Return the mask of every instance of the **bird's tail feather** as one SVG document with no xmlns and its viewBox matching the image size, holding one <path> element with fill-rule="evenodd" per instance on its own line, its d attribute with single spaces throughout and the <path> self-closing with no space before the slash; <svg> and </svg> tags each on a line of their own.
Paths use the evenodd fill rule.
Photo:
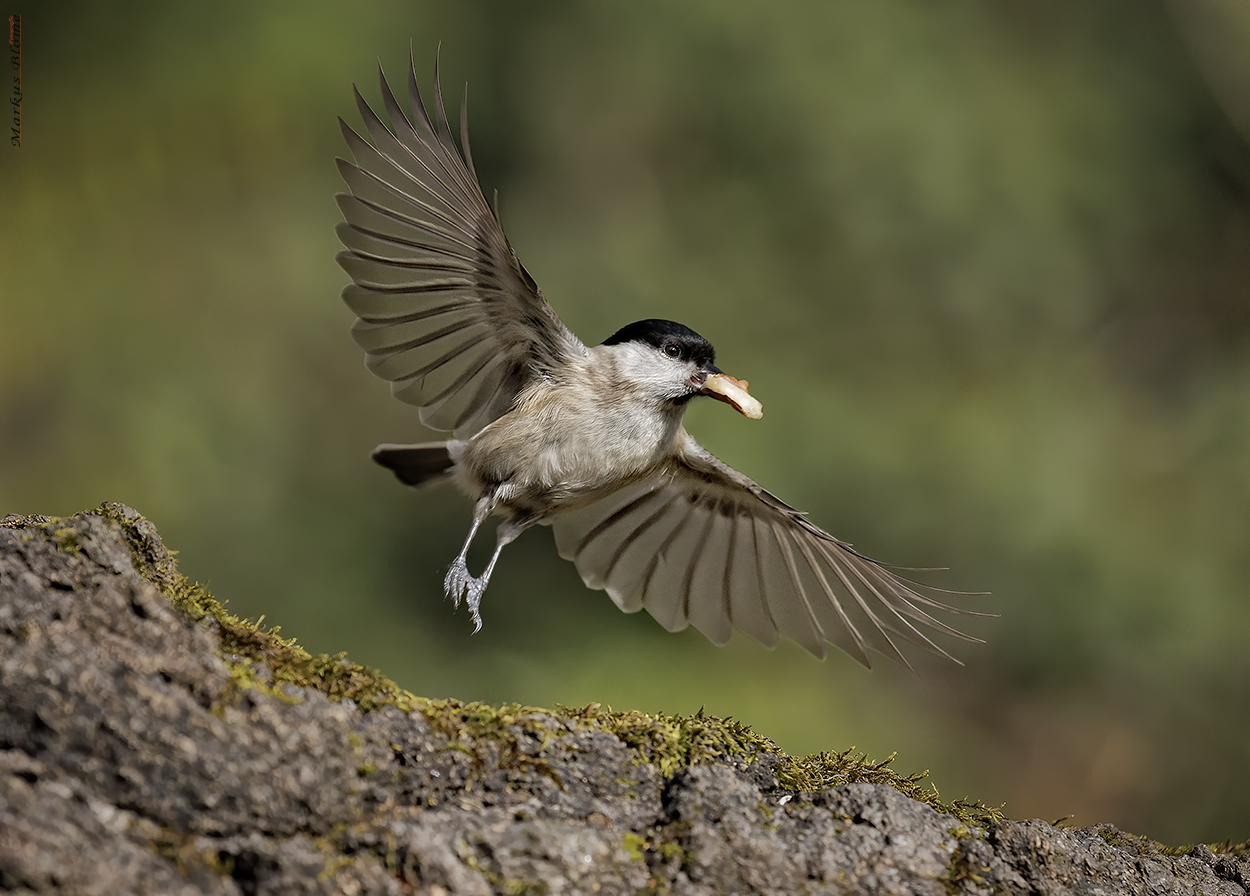
<svg viewBox="0 0 1250 896">
<path fill-rule="evenodd" d="M 446 441 L 410 445 L 392 444 L 379 445 L 371 455 L 375 462 L 392 470 L 399 479 L 407 485 L 418 487 L 444 481 L 450 476 L 455 462 L 450 457 Z"/>
</svg>

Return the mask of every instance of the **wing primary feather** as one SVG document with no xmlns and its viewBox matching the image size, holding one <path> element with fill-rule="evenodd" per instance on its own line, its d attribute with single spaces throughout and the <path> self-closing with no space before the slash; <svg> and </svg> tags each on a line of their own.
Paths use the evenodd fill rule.
<svg viewBox="0 0 1250 896">
<path fill-rule="evenodd" d="M 340 128 L 355 161 L 343 160 L 339 169 L 345 180 L 351 175 L 343 171 L 344 167 L 354 168 L 381 181 L 394 192 L 421 206 L 460 230 L 473 229 L 473 219 L 465 214 L 464 204 L 460 197 L 450 194 L 450 188 L 441 182 L 425 161 L 416 159 L 421 168 L 425 169 L 432 182 L 425 181 L 412 169 L 405 167 L 401 162 L 384 151 L 385 147 L 391 145 L 402 150 L 405 157 L 411 155 L 410 151 L 397 142 L 396 138 L 380 124 L 372 125 L 369 131 L 379 144 L 370 143 L 340 118 Z M 392 180 L 400 180 L 416 189 L 416 193 L 397 187 Z M 438 200 L 441 209 L 432 205 L 423 196 Z M 377 133 L 385 134 L 385 138 L 378 138 Z"/>
<path fill-rule="evenodd" d="M 468 288 L 463 281 L 448 281 L 444 280 L 421 284 L 384 285 L 373 281 L 358 282 L 354 284 L 361 289 L 378 296 L 397 296 L 431 294 L 446 292 L 464 291 Z M 465 305 L 471 307 L 466 301 Z M 482 287 L 487 289 L 491 287 Z"/>
<path fill-rule="evenodd" d="M 407 174 L 406 170 L 396 157 L 411 156 L 429 174 L 430 182 L 418 181 L 427 192 L 442 203 L 447 211 L 469 221 L 463 210 L 463 197 L 459 187 L 449 186 L 441 175 L 401 143 L 364 99 L 357 88 L 353 88 L 356 96 L 359 110 L 368 131 L 373 138 L 376 150 L 393 166 Z"/>
<path fill-rule="evenodd" d="M 451 135 L 451 125 L 447 124 L 447 111 L 442 103 L 442 82 L 439 72 L 442 66 L 438 55 L 434 56 L 434 104 L 437 141 L 446 160 L 450 162 L 451 174 L 464 185 L 467 192 L 475 195 L 475 201 L 480 200 L 482 205 L 486 204 L 485 196 L 481 196 L 481 187 L 476 180 L 476 174 L 471 181 L 464 163 L 464 152 L 456 151 L 456 141 Z"/>
<path fill-rule="evenodd" d="M 370 282 L 355 284 L 362 289 L 379 296 L 397 296 L 427 294 L 443 292 L 465 291 L 470 288 L 463 281 L 450 281 L 445 280 L 422 284 L 404 284 L 393 286 L 386 286 L 376 283 Z M 501 288 L 484 283 L 473 285 L 472 289 L 488 292 L 500 292 Z M 472 307 L 472 303 L 466 302 L 466 307 Z"/>
<path fill-rule="evenodd" d="M 852 638 L 856 651 L 852 654 L 862 663 L 867 664 L 866 646 L 862 635 L 847 614 L 844 607 L 811 553 L 811 547 L 801 539 L 796 539 L 808 565 L 812 570 L 825 596 L 835 612 L 841 625 Z M 898 658 L 906 664 L 906 660 L 900 654 Z M 838 571 L 835 565 L 835 573 Z"/>
<path fill-rule="evenodd" d="M 761 548 L 759 526 L 761 522 L 755 515 L 750 516 L 753 541 L 755 547 L 756 569 L 758 592 L 758 598 L 762 612 L 768 623 L 775 630 L 780 630 L 771 611 L 770 603 L 767 598 L 768 590 L 765 583 L 763 560 L 763 554 Z"/>
<path fill-rule="evenodd" d="M 372 324 L 398 325 L 436 317 L 465 309 L 466 303 L 459 301 L 421 310 L 402 315 L 392 316 L 375 316 L 368 314 L 358 314 L 360 320 Z"/>
<path fill-rule="evenodd" d="M 354 341 L 366 352 L 367 360 L 376 363 L 377 359 L 403 355 L 411 360 L 417 358 L 417 353 L 408 353 L 418 339 L 429 337 L 437 339 L 448 333 L 435 333 L 435 328 L 446 328 L 448 320 L 455 321 L 457 325 L 480 326 L 479 322 L 470 317 L 465 317 L 465 309 L 457 308 L 447 314 L 392 326 L 385 318 L 377 322 L 359 318 L 352 324 L 351 331 Z"/>
<path fill-rule="evenodd" d="M 441 86 L 440 72 L 441 62 L 440 56 L 436 53 L 433 82 L 434 86 L 436 118 L 436 128 L 441 141 L 449 144 L 453 139 L 444 104 Z"/>
<path fill-rule="evenodd" d="M 894 656 L 906 665 L 914 674 L 914 670 L 891 638 L 887 629 L 894 631 L 908 640 L 955 662 L 960 662 L 933 642 L 899 614 L 897 610 L 870 579 L 866 578 L 859 569 L 852 567 L 855 577 L 872 592 L 882 606 L 902 624 L 903 628 L 898 628 L 881 619 L 865 599 L 859 589 L 849 578 L 842 563 L 822 547 L 826 561 L 831 565 L 863 613 L 868 617 L 880 636 L 889 646 Z"/>
<path fill-rule="evenodd" d="M 419 292 L 422 287 L 429 285 L 447 286 L 468 291 L 477 285 L 463 269 L 453 264 L 386 258 L 355 250 L 342 250 L 335 259 L 353 278 L 358 285 L 368 288 L 379 287 L 384 290 L 392 290 L 398 288 L 409 288 Z"/>
<path fill-rule="evenodd" d="M 446 231 L 436 226 L 398 213 L 384 205 L 347 193 L 337 193 L 335 198 L 346 221 L 368 233 L 433 254 L 439 254 L 458 259 L 477 270 L 481 267 L 481 258 L 464 255 L 465 250 L 476 255 L 476 249 L 464 241 L 463 236 Z"/>
<path fill-rule="evenodd" d="M 457 161 L 445 146 L 432 147 L 422 140 L 396 99 L 379 65 L 379 72 L 384 105 L 394 127 L 396 137 L 414 159 L 422 163 L 419 150 L 430 152 L 437 149 L 442 151 L 438 154 L 443 156 L 439 163 L 447 162 L 451 164 L 440 164 L 455 181 L 462 198 L 470 205 L 475 204 L 474 188 L 476 184 L 471 184 L 459 174 Z M 411 135 L 413 143 L 405 139 Z"/>
<path fill-rule="evenodd" d="M 408 77 L 409 93 L 414 112 L 413 123 L 419 123 L 424 131 L 417 135 L 422 144 L 427 147 L 447 173 L 459 183 L 472 203 L 476 204 L 479 199 L 485 205 L 478 183 L 467 178 L 462 155 L 456 151 L 443 107 L 439 60 L 436 55 L 433 85 L 436 115 L 434 123 L 430 118 L 421 95 L 416 76 L 415 61 L 410 54 Z"/>
<path fill-rule="evenodd" d="M 438 176 L 423 159 L 422 152 L 428 153 L 442 171 L 455 184 L 447 184 L 443 178 L 439 178 L 449 191 L 454 189 L 459 193 L 465 209 L 480 212 L 486 205 L 475 176 L 467 177 L 464 169 L 463 154 L 458 151 L 450 138 L 444 140 L 435 135 L 428 125 L 428 117 L 425 118 L 425 136 L 420 133 L 404 113 L 383 76 L 383 97 L 393 121 L 402 121 L 408 130 L 399 138 L 413 157 L 434 176 Z M 418 91 L 414 98 L 414 105 L 419 105 L 424 117 L 425 110 Z M 415 83 L 415 71 L 411 79 Z M 404 139 L 411 136 L 412 142 Z"/>
<path fill-rule="evenodd" d="M 450 263 L 390 258 L 355 249 L 339 252 L 335 259 L 340 261 L 345 256 L 388 268 L 403 270 L 426 271 L 451 274 L 463 274 L 470 273 L 463 266 Z M 462 287 L 469 287 L 475 284 L 463 276 L 459 282 Z M 362 286 L 369 281 L 356 280 Z"/>
<path fill-rule="evenodd" d="M 727 559 L 732 625 L 771 649 L 777 645 L 780 635 L 768 609 L 761 583 L 761 558 L 756 539 L 756 529 L 752 509 L 744 505 L 738 508 L 737 526 Z"/>
<path fill-rule="evenodd" d="M 449 361 L 485 340 L 488 337 L 484 334 L 479 334 L 458 345 L 423 367 L 415 371 L 393 381 L 393 389 L 400 389 L 404 388 L 416 379 L 426 376 Z"/>
<path fill-rule="evenodd" d="M 882 598 L 888 601 L 892 611 L 912 619 L 946 635 L 971 643 L 985 643 L 982 639 L 967 634 L 946 624 L 915 606 L 904 596 L 891 588 L 891 582 L 879 580 L 889 594 L 889 598 Z M 911 629 L 911 623 L 903 621 L 904 625 Z"/>
<path fill-rule="evenodd" d="M 779 522 L 774 520 L 769 522 L 773 536 L 780 549 L 794 589 L 794 593 L 806 616 L 807 623 L 815 640 L 811 643 L 817 647 L 805 643 L 795 636 L 798 632 L 789 635 L 820 658 L 825 656 L 824 644 L 826 639 L 809 603 L 795 562 L 791 545 Z"/>
<path fill-rule="evenodd" d="M 351 222 L 345 221 L 335 226 L 380 242 L 409 249 L 414 249 L 452 259 L 461 263 L 465 271 L 472 271 L 472 266 L 474 259 L 451 251 L 445 248 L 408 240 L 396 235 L 388 234 L 358 225 Z M 344 239 L 341 233 L 340 240 Z M 352 251 L 359 251 L 353 248 Z"/>
<path fill-rule="evenodd" d="M 477 247 L 451 232 L 396 211 L 373 201 L 356 196 L 343 194 L 343 198 L 340 202 L 340 206 L 347 204 L 346 200 L 352 200 L 374 212 L 397 222 L 440 238 L 476 254 Z"/>
<path fill-rule="evenodd" d="M 941 593 L 965 596 L 985 596 L 991 593 L 984 591 L 967 591 L 948 589 L 919 582 L 893 572 L 891 570 L 924 571 L 947 571 L 949 567 L 908 567 L 887 563 L 870 557 L 855 549 L 850 543 L 844 542 L 812 526 L 826 540 L 831 541 L 848 553 L 888 572 L 891 578 L 907 585 L 912 585 Z M 987 613 L 946 605 L 928 598 L 916 592 L 912 591 L 915 596 L 930 603 L 936 607 L 957 614 L 996 618 L 998 614 Z"/>
<path fill-rule="evenodd" d="M 468 98 L 468 84 L 466 83 L 463 95 L 460 114 L 461 148 L 464 162 L 474 182 L 480 185 L 471 154 L 469 137 L 467 104 Z"/>
<path fill-rule="evenodd" d="M 408 74 L 409 97 L 412 104 L 414 113 L 411 120 L 415 124 L 419 124 L 424 128 L 423 142 L 430 145 L 437 145 L 438 139 L 425 107 L 417 81 L 415 66 L 415 60 L 410 53 L 410 64 Z"/>
<path fill-rule="evenodd" d="M 683 616 L 688 619 L 690 615 L 690 607 L 691 591 L 696 569 L 703 555 L 717 512 L 718 506 L 714 503 L 708 510 L 707 517 L 688 563 L 682 582 L 682 602 Z"/>
<path fill-rule="evenodd" d="M 435 288 L 424 288 L 418 291 L 381 291 L 362 286 L 353 282 L 345 286 L 341 296 L 346 304 L 365 324 L 382 324 L 389 320 L 405 317 L 433 307 L 458 306 L 470 314 L 475 311 L 472 299 L 465 295 L 466 290 L 450 289 L 441 284 L 434 284 Z"/>
<path fill-rule="evenodd" d="M 880 635 L 885 639 L 897 654 L 897 648 L 890 639 L 881 621 L 873 611 L 858 589 L 848 576 L 844 565 L 824 545 L 820 545 L 824 557 L 852 598 Z M 873 589 L 878 599 L 885 603 L 879 594 Z M 856 577 L 863 580 L 856 571 Z"/>
<path fill-rule="evenodd" d="M 358 144 L 349 143 L 357 162 L 338 159 L 336 164 L 341 176 L 351 189 L 353 195 L 366 198 L 363 194 L 370 191 L 388 194 L 406 203 L 417 207 L 426 214 L 459 231 L 463 232 L 472 228 L 472 221 L 463 215 L 452 216 L 411 192 L 396 185 L 393 180 L 403 179 L 428 194 L 431 189 L 361 138 Z M 385 178 L 368 166 L 365 161 L 372 161 L 378 168 L 384 164 L 399 177 Z"/>
<path fill-rule="evenodd" d="M 915 601 L 928 607 L 955 615 L 972 616 L 986 618 L 997 618 L 997 614 L 987 613 L 950 605 L 929 597 L 914 588 L 924 588 L 945 593 L 967 595 L 984 595 L 988 592 L 973 592 L 955 591 L 922 584 L 891 572 L 888 566 L 842 544 L 843 549 L 850 555 L 847 562 L 852 562 L 869 570 L 881 580 L 889 583 L 891 589 L 911 605 L 911 601 Z M 952 629 L 964 639 L 984 643 L 978 639 L 960 633 Z"/>
<path fill-rule="evenodd" d="M 424 167 L 450 195 L 463 203 L 462 212 L 474 204 L 474 184 L 469 183 L 462 173 L 462 164 L 453 142 L 441 139 L 426 140 L 418 133 L 400 107 L 379 64 L 379 77 L 383 102 L 395 128 L 394 138 L 399 146 L 405 150 L 405 155 L 411 157 Z M 400 137 L 401 124 L 407 127 L 413 138 L 411 144 Z M 427 153 L 442 171 L 442 175 L 432 169 L 424 157 Z"/>
<path fill-rule="evenodd" d="M 769 521 L 769 526 L 775 542 L 779 547 L 795 593 L 800 601 L 812 630 L 823 642 L 823 632 L 815 618 L 805 594 L 804 588 L 794 559 L 792 547 L 786 533 L 778 521 Z"/>
<path fill-rule="evenodd" d="M 955 615 L 989 618 L 997 618 L 998 614 L 973 610 L 948 604 L 929 597 L 915 590 L 912 586 L 927 588 L 943 593 L 976 596 L 984 596 L 989 592 L 972 592 L 954 591 L 933 586 L 923 585 L 892 573 L 888 573 L 892 582 L 898 583 L 898 587 L 906 593 L 911 599 L 928 607 Z M 875 567 L 882 566 L 874 561 L 865 561 Z M 882 573 L 887 573 L 883 568 Z M 854 555 L 858 557 L 863 555 Z"/>
<path fill-rule="evenodd" d="M 471 318 L 466 318 L 411 340 L 401 343 L 373 349 L 366 349 L 366 354 L 373 356 L 383 355 L 388 356 L 411 350 L 430 343 L 449 335 L 479 324 L 480 322 Z"/>
<path fill-rule="evenodd" d="M 914 673 L 914 669 L 890 636 L 887 628 L 873 610 L 854 583 L 847 575 L 843 566 L 826 552 L 824 557 L 858 606 L 866 616 L 888 648 L 882 652 L 901 663 Z M 815 560 L 807 553 L 808 545 L 799 542 L 810 564 L 815 570 L 816 566 Z M 889 609 L 888 605 L 869 583 L 865 582 L 883 604 Z M 861 640 L 859 633 L 855 631 L 856 640 Z"/>
<path fill-rule="evenodd" d="M 982 643 L 981 639 L 963 633 L 949 626 L 914 606 L 906 595 L 911 589 L 898 585 L 892 576 L 865 564 L 860 560 L 852 558 L 851 563 L 856 572 L 857 577 L 867 585 L 884 605 L 898 618 L 901 624 L 923 641 L 924 645 L 954 660 L 954 659 L 904 618 L 904 614 L 943 633 L 969 642 Z M 893 600 L 885 597 L 873 583 L 871 578 L 876 578 L 890 594 Z"/>
<path fill-rule="evenodd" d="M 731 626 L 734 624 L 734 617 L 731 596 L 731 585 L 733 566 L 733 559 L 732 554 L 727 558 L 722 575 L 722 609 Z M 730 508 L 730 530 L 728 542 L 730 552 L 734 551 L 738 532 L 740 508 L 734 503 Z"/>
</svg>

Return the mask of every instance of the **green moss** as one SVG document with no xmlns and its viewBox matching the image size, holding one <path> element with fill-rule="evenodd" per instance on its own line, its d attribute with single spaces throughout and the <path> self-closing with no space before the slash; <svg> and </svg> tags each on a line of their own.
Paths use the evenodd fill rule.
<svg viewBox="0 0 1250 896">
<path fill-rule="evenodd" d="M 129 545 L 136 570 L 167 596 L 175 608 L 194 621 L 208 620 L 217 628 L 220 638 L 219 653 L 231 668 L 233 680 L 286 699 L 284 684 L 317 690 L 336 700 L 350 699 L 365 711 L 393 705 L 406 712 L 418 709 L 422 701 L 376 671 L 347 660 L 346 655 L 309 654 L 292 639 L 282 638 L 280 627 L 263 627 L 263 620 L 249 621 L 228 612 L 224 604 L 214 599 L 203 586 L 191 582 L 178 572 L 172 557 L 145 528 L 151 525 L 142 517 L 130 517 L 122 504 L 106 503 L 94 512 L 120 525 Z M 263 664 L 272 675 L 272 685 L 263 685 L 250 670 L 236 673 L 241 664 Z"/>
<path fill-rule="evenodd" d="M 357 858 L 353 856 L 340 854 L 331 854 L 325 859 L 322 870 L 317 877 L 317 882 L 323 884 L 334 879 L 340 871 L 357 863 Z"/>
<path fill-rule="evenodd" d="M 1170 846 L 1141 835 L 1131 834 L 1109 825 L 1104 825 L 1097 829 L 1098 835 L 1111 846 L 1141 855 L 1187 856 L 1204 846 L 1216 854 L 1237 857 L 1250 856 L 1250 840 L 1235 844 L 1230 840 L 1212 844 L 1190 844 L 1179 846 Z"/>
<path fill-rule="evenodd" d="M 23 516 L 12 514 L 0 519 L 0 527 L 14 530 L 41 529 L 51 538 L 61 552 L 75 556 L 81 553 L 77 530 L 73 526 L 61 525 L 67 520 L 79 519 L 83 514 L 68 518 L 52 517 L 41 515 Z M 23 542 L 29 542 L 35 535 L 23 532 L 21 536 Z"/>
<path fill-rule="evenodd" d="M 853 749 L 790 758 L 773 742 L 739 721 L 705 715 L 702 710 L 692 716 L 613 711 L 594 704 L 578 709 L 558 707 L 555 711 L 518 704 L 493 705 L 417 697 L 374 670 L 350 661 L 345 654 L 311 654 L 273 627 L 233 615 L 203 587 L 183 577 L 149 523 L 120 504 L 106 503 L 94 512 L 119 525 L 129 545 L 136 570 L 164 593 L 178 610 L 194 621 L 208 620 L 219 631 L 221 655 L 231 673 L 231 686 L 219 701 L 229 703 L 240 689 L 256 690 L 290 701 L 285 685 L 318 690 L 334 700 L 351 700 L 365 713 L 392 705 L 404 712 L 419 712 L 449 741 L 449 749 L 461 750 L 481 765 L 494 760 L 501 767 L 526 766 L 559 780 L 534 753 L 540 754 L 569 729 L 607 731 L 637 753 L 639 761 L 655 766 L 664 780 L 687 767 L 713 761 L 747 764 L 771 756 L 778 788 L 794 792 L 814 792 L 841 784 L 865 782 L 889 785 L 966 823 L 989 824 L 1002 818 L 1001 809 L 990 809 L 975 801 L 941 802 L 936 788 L 921 786 L 928 772 L 901 776 L 890 768 L 895 755 L 875 763 Z M 539 750 L 521 750 L 521 738 L 539 740 Z M 256 673 L 260 663 L 271 673 L 271 683 Z"/>
<path fill-rule="evenodd" d="M 946 871 L 939 879 L 950 896 L 956 896 L 963 888 L 962 884 L 967 883 L 979 888 L 985 885 L 987 876 L 991 873 L 991 867 L 977 863 L 973 863 L 971 857 L 964 849 L 957 846 L 952 853 L 949 866 Z"/>
<path fill-rule="evenodd" d="M 931 781 L 926 787 L 920 783 L 928 779 L 929 771 L 901 775 L 889 768 L 898 754 L 892 753 L 883 760 L 875 762 L 852 747 L 840 752 L 820 752 L 800 759 L 783 755 L 776 773 L 779 787 L 798 792 L 812 792 L 851 783 L 870 783 L 887 785 L 918 801 L 925 803 L 937 810 L 951 815 L 965 824 L 988 826 L 1004 819 L 1003 807 L 987 807 L 980 800 L 958 799 L 949 803 L 943 802 L 935 785 Z"/>
<path fill-rule="evenodd" d="M 406 713 L 417 712 L 448 739 L 448 749 L 462 751 L 481 766 L 493 761 L 499 767 L 528 767 L 557 779 L 539 756 L 567 731 L 606 731 L 637 753 L 637 762 L 654 765 L 664 780 L 691 766 L 714 761 L 747 764 L 760 760 L 772 762 L 777 788 L 796 793 L 810 793 L 845 784 L 866 782 L 887 785 L 956 818 L 961 824 L 954 832 L 991 825 L 1003 819 L 1003 811 L 966 798 L 944 803 L 926 773 L 900 774 L 891 769 L 895 754 L 875 762 L 853 749 L 794 758 L 741 722 L 704 715 L 703 710 L 691 716 L 612 711 L 595 703 L 580 709 L 557 707 L 556 711 L 510 703 L 499 706 L 418 697 L 372 669 L 350 661 L 345 654 L 311 654 L 274 628 L 233 615 L 203 587 L 184 578 L 148 521 L 116 503 L 106 503 L 92 512 L 121 526 L 137 571 L 167 596 L 173 605 L 190 619 L 212 625 L 220 636 L 219 652 L 230 671 L 231 682 L 217 703 L 224 708 L 243 690 L 259 691 L 287 701 L 299 699 L 287 692 L 288 685 L 320 691 L 334 701 L 352 700 L 364 713 L 392 706 Z M 70 518 L 6 517 L 0 525 L 15 529 L 42 527 L 65 552 L 79 550 L 77 529 L 65 523 L 87 516 L 87 512 Z M 1109 843 L 1145 847 L 1164 854 L 1186 854 L 1196 847 L 1170 847 L 1113 831 L 1101 831 Z M 667 860 L 672 842 L 654 844 L 630 833 L 624 844 L 632 856 L 651 850 Z M 1250 843 L 1211 845 L 1214 852 L 1240 856 L 1250 854 Z M 521 750 L 521 740 L 538 739 L 538 749 Z M 374 769 L 362 764 L 362 775 Z"/>
<path fill-rule="evenodd" d="M 780 752 L 772 741 L 755 733 L 749 726 L 734 720 L 706 716 L 702 710 L 691 716 L 659 714 L 651 715 L 638 712 L 616 712 L 602 709 L 600 704 L 592 704 L 580 710 L 557 706 L 561 719 L 583 729 L 607 731 L 638 752 L 643 760 L 656 766 L 664 779 L 671 778 L 679 769 L 714 760 L 750 762 L 767 753 Z"/>
<path fill-rule="evenodd" d="M 251 660 L 245 658 L 227 659 L 225 664 L 230 677 L 229 683 L 217 696 L 211 709 L 214 715 L 224 717 L 226 708 L 234 704 L 243 691 L 257 691 L 268 695 L 287 703 L 298 703 L 299 698 L 271 685 L 259 675 Z"/>
<path fill-rule="evenodd" d="M 169 828 L 165 828 L 149 842 L 151 849 L 158 855 L 174 863 L 183 876 L 189 876 L 196 867 L 203 868 L 218 876 L 229 876 L 234 870 L 234 858 L 213 848 L 204 849 L 196 847 L 196 839 L 194 835 Z"/>
<path fill-rule="evenodd" d="M 675 862 L 682 867 L 687 866 L 693 858 L 693 854 L 681 847 L 677 841 L 678 837 L 674 836 L 670 839 L 665 839 L 654 845 L 653 849 L 664 863 Z"/>
<path fill-rule="evenodd" d="M 53 531 L 52 535 L 58 547 L 61 552 L 76 556 L 79 554 L 80 550 L 77 531 L 71 527 L 62 527 Z"/>
<path fill-rule="evenodd" d="M 578 711 L 559 706 L 561 719 L 611 732 L 642 755 L 645 760 L 656 765 L 665 779 L 684 768 L 711 761 L 752 762 L 764 756 L 777 757 L 774 772 L 779 789 L 797 792 L 814 792 L 849 783 L 872 783 L 889 785 L 910 797 L 952 815 L 964 823 L 983 825 L 995 823 L 1003 818 L 1002 807 L 992 808 L 968 799 L 944 803 L 934 785 L 922 786 L 928 771 L 903 776 L 890 768 L 896 753 L 877 763 L 852 748 L 839 752 L 823 752 L 800 758 L 787 755 L 772 741 L 738 721 L 707 716 L 701 710 L 692 716 L 649 715 L 637 712 L 612 712 L 594 704 Z"/>
<path fill-rule="evenodd" d="M 1115 846 L 1120 846 L 1129 845 L 1125 842 L 1125 838 L 1118 830 L 1112 829 L 1103 829 L 1096 832 L 1108 845 Z"/>
<path fill-rule="evenodd" d="M 503 876 L 482 864 L 475 854 L 469 848 L 463 841 L 460 845 L 461 858 L 470 869 L 482 875 L 491 886 L 497 890 L 512 896 L 528 896 L 542 893 L 544 888 L 540 884 Z"/>
<path fill-rule="evenodd" d="M 632 860 L 640 862 L 644 860 L 644 855 L 647 850 L 648 843 L 645 838 L 633 832 L 625 832 L 623 839 L 622 848 L 628 853 Z"/>
<path fill-rule="evenodd" d="M 1239 843 L 1232 843 L 1231 838 L 1220 843 L 1208 844 L 1209 848 L 1215 853 L 1237 857 L 1250 857 L 1250 839 Z M 1184 847 L 1186 854 L 1193 851 L 1196 847 Z"/>
</svg>

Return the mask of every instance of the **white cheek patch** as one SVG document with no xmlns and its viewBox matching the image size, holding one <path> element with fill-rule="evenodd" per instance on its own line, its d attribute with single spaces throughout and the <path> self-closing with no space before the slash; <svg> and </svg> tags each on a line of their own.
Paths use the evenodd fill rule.
<svg viewBox="0 0 1250 896">
<path fill-rule="evenodd" d="M 714 374 L 708 377 L 703 387 L 703 392 L 728 403 L 745 416 L 751 419 L 760 419 L 763 415 L 762 404 L 746 391 L 749 384 L 745 381 L 740 381 L 726 374 Z"/>
</svg>

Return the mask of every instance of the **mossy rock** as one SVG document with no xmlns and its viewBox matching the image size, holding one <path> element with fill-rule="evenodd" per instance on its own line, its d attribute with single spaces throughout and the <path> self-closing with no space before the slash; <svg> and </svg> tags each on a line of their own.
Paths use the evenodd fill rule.
<svg viewBox="0 0 1250 896">
<path fill-rule="evenodd" d="M 38 892 L 451 892 L 1019 892 L 1098 885 L 1106 892 L 1130 892 L 1144 877 L 1210 893 L 1250 878 L 1245 844 L 1173 849 L 1102 826 L 1076 832 L 1040 822 L 1016 822 L 975 801 L 944 802 L 922 774 L 904 775 L 851 749 L 797 758 L 733 719 L 615 711 L 596 705 L 575 709 L 481 704 L 419 697 L 343 655 L 311 654 L 278 630 L 239 617 L 180 573 L 152 523 L 122 504 L 63 518 L 9 516 L 0 521 L 0 864 L 0 888 Z"/>
</svg>

